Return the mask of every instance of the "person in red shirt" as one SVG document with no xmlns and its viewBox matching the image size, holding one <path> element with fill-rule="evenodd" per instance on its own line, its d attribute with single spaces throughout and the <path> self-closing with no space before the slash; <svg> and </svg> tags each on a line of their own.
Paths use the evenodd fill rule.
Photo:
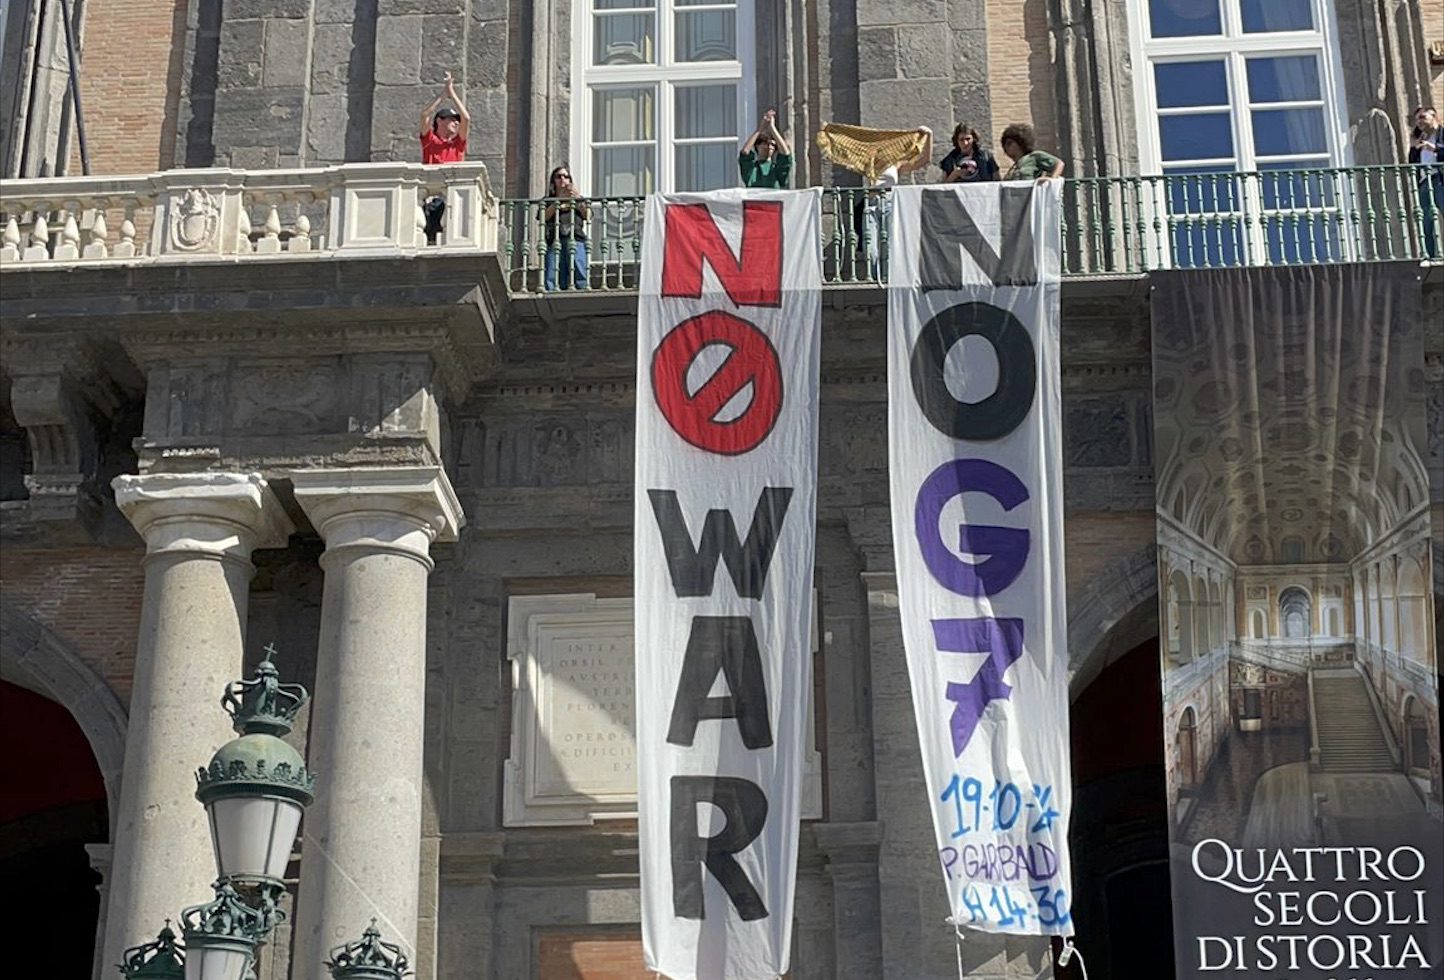
<svg viewBox="0 0 1444 980">
<path fill-rule="evenodd" d="M 444 89 L 422 113 L 420 119 L 419 134 L 423 164 L 442 164 L 464 161 L 471 117 L 455 89 L 452 73 L 446 72 Z M 433 196 L 422 206 L 426 221 L 425 232 L 428 244 L 435 244 L 438 234 L 444 229 L 441 223 L 445 208 L 444 199 Z M 448 106 L 441 108 L 443 101 L 450 102 Z"/>
</svg>

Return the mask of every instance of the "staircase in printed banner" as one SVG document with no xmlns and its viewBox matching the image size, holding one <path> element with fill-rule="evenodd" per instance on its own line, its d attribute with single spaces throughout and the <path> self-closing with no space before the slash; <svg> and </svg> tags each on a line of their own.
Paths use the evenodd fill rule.
<svg viewBox="0 0 1444 980">
<path fill-rule="evenodd" d="M 1366 690 L 1364 678 L 1352 672 L 1347 675 L 1315 675 L 1315 692 L 1316 718 L 1321 766 L 1324 771 L 1347 772 L 1389 772 L 1397 768 Z"/>
</svg>

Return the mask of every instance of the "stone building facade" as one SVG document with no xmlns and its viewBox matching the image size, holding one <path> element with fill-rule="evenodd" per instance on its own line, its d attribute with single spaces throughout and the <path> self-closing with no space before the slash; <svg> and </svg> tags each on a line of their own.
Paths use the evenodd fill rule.
<svg viewBox="0 0 1444 980">
<path fill-rule="evenodd" d="M 732 85 L 737 130 L 770 105 L 797 146 L 797 184 L 856 185 L 820 157 L 809 137 L 825 121 L 931 126 L 941 139 L 961 120 L 988 134 L 1028 121 L 1077 176 L 1073 264 L 1062 293 L 1066 540 L 1075 786 L 1075 917 L 1094 976 L 1129 976 L 1170 954 L 1161 712 L 1148 275 L 1137 263 L 1103 261 L 1088 189 L 1170 168 L 1151 68 L 1189 55 L 1185 43 L 1144 26 L 1199 5 L 1161 0 L 738 0 L 732 74 L 589 75 L 600 18 L 617 5 L 581 0 L 71 0 L 93 177 L 82 178 L 55 0 L 0 5 L 5 218 L 0 385 L 0 664 L 9 721 L 36 751 L 15 764 L 17 785 L 44 782 L 0 821 L 7 869 L 60 868 L 100 897 L 64 898 L 95 925 L 94 976 L 210 889 L 212 854 L 191 774 L 230 733 L 215 699 L 268 642 L 315 702 L 292 737 L 322 778 L 296 862 L 291 919 L 265 953 L 261 978 L 318 977 L 320 955 L 381 913 L 425 977 L 640 977 L 636 841 L 626 779 L 636 292 L 537 293 L 513 245 L 518 200 L 540 196 L 550 166 L 572 160 L 597 194 L 680 188 L 688 172 L 660 128 L 632 134 L 653 169 L 609 171 L 596 93 L 653 84 L 664 108 L 686 84 Z M 811 766 L 799 869 L 794 978 L 954 977 L 955 945 L 934 858 L 897 614 L 888 510 L 883 289 L 863 280 L 825 286 Z M 1417 0 L 1298 0 L 1312 27 L 1289 38 L 1319 69 L 1325 150 L 1296 158 L 1319 168 L 1388 168 L 1401 158 L 1409 109 L 1444 96 L 1444 8 Z M 1423 261 L 1435 609 L 1444 572 L 1444 265 Z M 414 164 L 416 117 L 451 69 L 472 115 L 470 163 L 426 172 Z M 1047 943 L 970 934 L 961 949 L 969 977 L 1048 976 Z M 426 249 L 409 219 L 419 194 L 447 195 L 451 226 L 441 248 Z M 1418 245 L 1383 234 L 1358 259 L 1419 259 Z M 1251 57 L 1241 0 L 1223 0 L 1237 60 Z M 686 6 L 658 0 L 666 19 L 647 43 L 676 44 Z M 1267 166 L 1269 154 L 1240 134 L 1233 169 Z M 541 725 L 538 705 L 585 715 L 573 724 Z M 1239 135 L 1254 105 L 1221 107 Z"/>
</svg>

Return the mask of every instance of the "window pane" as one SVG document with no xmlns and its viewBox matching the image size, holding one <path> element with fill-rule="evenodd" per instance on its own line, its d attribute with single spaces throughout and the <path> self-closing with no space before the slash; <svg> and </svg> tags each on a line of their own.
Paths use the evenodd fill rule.
<svg viewBox="0 0 1444 980">
<path fill-rule="evenodd" d="M 1317 61 L 1312 55 L 1301 56 L 1248 58 L 1247 71 L 1250 101 L 1256 103 L 1321 100 L 1322 96 Z"/>
<path fill-rule="evenodd" d="M 637 14 L 615 14 L 599 15 L 595 17 L 594 64 L 602 65 L 648 64 L 654 62 L 653 30 L 654 16 L 649 13 Z"/>
<path fill-rule="evenodd" d="M 1230 114 L 1225 112 L 1175 116 L 1166 116 L 1159 119 L 1162 156 L 1165 161 L 1199 159 L 1229 158 L 1234 154 Z"/>
<path fill-rule="evenodd" d="M 702 11 L 681 11 L 676 14 L 676 60 L 680 62 L 697 62 L 731 60 L 737 59 L 736 44 L 736 16 L 733 10 L 706 10 Z"/>
<path fill-rule="evenodd" d="M 736 161 L 737 156 L 733 142 L 721 144 L 684 145 L 677 148 L 676 155 L 677 170 L 675 182 L 677 191 L 702 191 L 737 185 L 738 178 Z"/>
<path fill-rule="evenodd" d="M 1312 0 L 1241 0 L 1241 12 L 1244 32 L 1269 32 L 1313 29 Z"/>
<path fill-rule="evenodd" d="M 593 139 L 598 142 L 651 141 L 654 137 L 654 108 L 655 90 L 650 86 L 638 88 L 614 89 L 597 89 L 594 94 L 594 112 Z"/>
<path fill-rule="evenodd" d="M 1326 153 L 1327 147 L 1323 110 L 1318 108 L 1298 108 L 1300 109 L 1256 110 L 1251 117 L 1256 154 L 1260 156 L 1281 156 Z"/>
<path fill-rule="evenodd" d="M 1225 62 L 1219 61 L 1171 62 L 1155 64 L 1155 76 L 1159 108 L 1206 106 L 1225 106 L 1229 105 L 1227 77 Z"/>
<path fill-rule="evenodd" d="M 596 186 L 593 192 L 595 196 L 619 197 L 642 196 L 655 191 L 655 152 L 652 146 L 639 147 L 594 148 L 593 157 Z"/>
<path fill-rule="evenodd" d="M 656 0 L 593 0 L 593 10 L 653 8 Z"/>
<path fill-rule="evenodd" d="M 1149 0 L 1150 26 L 1152 36 L 1156 38 L 1221 34 L 1222 28 L 1218 0 Z"/>
<path fill-rule="evenodd" d="M 713 137 L 737 137 L 737 99 L 736 86 L 732 84 L 716 85 L 688 86 L 676 88 L 676 131 L 678 138 L 685 139 Z"/>
</svg>

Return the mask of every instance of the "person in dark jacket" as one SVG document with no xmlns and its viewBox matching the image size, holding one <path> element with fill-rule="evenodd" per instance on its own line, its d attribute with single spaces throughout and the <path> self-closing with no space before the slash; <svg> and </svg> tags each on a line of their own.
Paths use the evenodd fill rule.
<svg viewBox="0 0 1444 980">
<path fill-rule="evenodd" d="M 953 131 L 951 152 L 939 163 L 945 175 L 944 182 L 972 182 L 993 181 L 999 179 L 999 168 L 993 155 L 981 146 L 977 130 L 966 124 L 958 124 Z"/>
<path fill-rule="evenodd" d="M 588 288 L 588 239 L 586 226 L 590 213 L 589 203 L 578 193 L 568 166 L 563 165 L 552 169 L 548 181 L 548 194 L 543 210 L 545 245 L 544 287 L 547 291 Z"/>
<path fill-rule="evenodd" d="M 1425 250 L 1429 258 L 1439 257 L 1438 230 L 1444 222 L 1444 129 L 1440 125 L 1438 112 L 1432 106 L 1419 106 L 1414 113 L 1414 126 L 1407 158 L 1409 164 L 1421 167 L 1418 183 Z"/>
</svg>

